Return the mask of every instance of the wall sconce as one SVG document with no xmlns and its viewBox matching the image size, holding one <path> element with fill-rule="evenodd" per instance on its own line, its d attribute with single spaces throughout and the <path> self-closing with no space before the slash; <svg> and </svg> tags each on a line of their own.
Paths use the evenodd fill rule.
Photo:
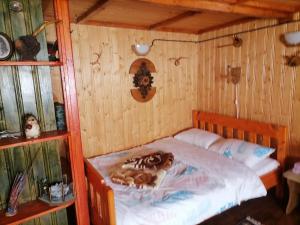
<svg viewBox="0 0 300 225">
<path fill-rule="evenodd" d="M 282 42 L 287 46 L 296 46 L 300 44 L 300 31 L 295 31 L 297 32 L 291 32 L 283 34 L 281 38 Z"/>
<path fill-rule="evenodd" d="M 144 56 L 148 54 L 151 48 L 152 47 L 147 44 L 134 44 L 136 45 L 132 45 L 132 49 L 135 54 L 139 56 Z"/>
</svg>

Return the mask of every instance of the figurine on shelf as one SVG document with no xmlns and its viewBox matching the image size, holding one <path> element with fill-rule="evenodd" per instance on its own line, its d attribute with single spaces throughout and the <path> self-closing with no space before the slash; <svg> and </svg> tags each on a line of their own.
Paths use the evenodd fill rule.
<svg viewBox="0 0 300 225">
<path fill-rule="evenodd" d="M 65 174 L 64 173 L 62 181 L 54 183 L 55 184 L 50 185 L 45 177 L 45 179 L 41 179 L 39 183 L 39 199 L 51 205 L 58 205 L 70 200 L 74 198 L 73 192 L 72 183 L 67 184 L 67 175 Z"/>
<path fill-rule="evenodd" d="M 33 114 L 29 113 L 24 115 L 24 125 L 25 135 L 27 139 L 34 138 L 35 138 L 39 137 L 41 132 L 40 131 L 40 127 L 39 123 L 37 119 Z"/>
</svg>

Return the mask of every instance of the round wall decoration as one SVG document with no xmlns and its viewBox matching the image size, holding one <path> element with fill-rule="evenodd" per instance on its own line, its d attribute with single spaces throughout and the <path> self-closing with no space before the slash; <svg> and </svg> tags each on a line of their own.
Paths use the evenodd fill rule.
<svg viewBox="0 0 300 225">
<path fill-rule="evenodd" d="M 0 60 L 6 60 L 10 58 L 12 56 L 13 52 L 13 48 L 12 41 L 9 36 L 2 32 L 0 32 Z"/>
<path fill-rule="evenodd" d="M 134 87 L 137 89 L 131 89 L 131 94 L 134 99 L 140 102 L 146 102 L 153 98 L 156 92 L 156 88 L 152 87 L 153 81 L 154 83 L 154 78 L 151 74 L 151 72 L 156 72 L 154 65 L 150 60 L 143 58 L 144 59 L 139 59 L 133 62 L 130 68 L 130 74 L 134 74 L 133 81 Z"/>
</svg>

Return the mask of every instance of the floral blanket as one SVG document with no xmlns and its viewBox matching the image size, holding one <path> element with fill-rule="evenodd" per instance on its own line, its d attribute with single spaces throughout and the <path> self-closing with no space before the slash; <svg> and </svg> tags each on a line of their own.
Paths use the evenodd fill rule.
<svg viewBox="0 0 300 225">
<path fill-rule="evenodd" d="M 115 183 L 124 185 L 131 186 L 138 188 L 157 188 L 165 176 L 168 169 L 172 166 L 174 159 L 173 153 L 166 153 L 158 151 L 153 153 L 128 159 L 120 165 L 114 168 L 110 174 L 111 181 Z"/>
</svg>

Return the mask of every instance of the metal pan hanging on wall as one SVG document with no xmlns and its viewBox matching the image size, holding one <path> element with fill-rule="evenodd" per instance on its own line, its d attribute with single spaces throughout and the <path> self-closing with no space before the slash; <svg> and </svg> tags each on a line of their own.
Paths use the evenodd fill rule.
<svg viewBox="0 0 300 225">
<path fill-rule="evenodd" d="M 10 59 L 12 55 L 14 50 L 13 47 L 12 41 L 8 35 L 2 32 L 0 32 L 0 59 L 1 61 Z"/>
</svg>

